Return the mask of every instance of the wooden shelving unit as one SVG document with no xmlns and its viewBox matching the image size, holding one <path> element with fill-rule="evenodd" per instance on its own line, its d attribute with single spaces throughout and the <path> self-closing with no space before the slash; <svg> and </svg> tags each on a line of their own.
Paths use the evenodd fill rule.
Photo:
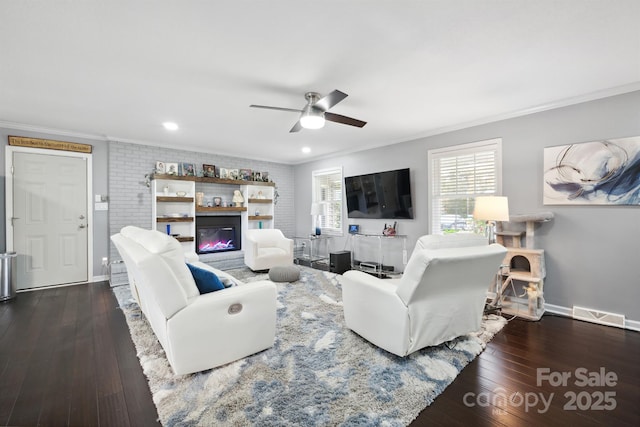
<svg viewBox="0 0 640 427">
<path fill-rule="evenodd" d="M 180 223 L 193 222 L 195 218 L 191 217 L 157 217 L 157 222 L 168 223 Z"/>
<path fill-rule="evenodd" d="M 271 199 L 265 199 L 249 198 L 248 201 L 248 203 L 265 204 L 269 204 L 273 203 L 273 200 Z"/>
<path fill-rule="evenodd" d="M 214 207 L 196 206 L 196 212 L 204 213 L 225 212 L 246 212 L 248 208 L 244 207 Z"/>
<path fill-rule="evenodd" d="M 261 215 L 259 216 L 250 216 L 247 218 L 251 221 L 262 221 L 274 219 L 272 215 Z"/>
<path fill-rule="evenodd" d="M 194 199 L 193 197 L 189 197 L 167 196 L 157 196 L 156 200 L 158 201 L 156 202 L 177 203 L 193 203 Z"/>
<path fill-rule="evenodd" d="M 191 181 L 197 182 L 218 184 L 237 185 L 243 185 L 264 186 L 275 187 L 275 183 L 273 182 L 252 181 L 240 180 L 225 179 L 209 177 L 183 176 L 172 175 L 164 174 L 154 174 L 152 179 Z"/>
</svg>

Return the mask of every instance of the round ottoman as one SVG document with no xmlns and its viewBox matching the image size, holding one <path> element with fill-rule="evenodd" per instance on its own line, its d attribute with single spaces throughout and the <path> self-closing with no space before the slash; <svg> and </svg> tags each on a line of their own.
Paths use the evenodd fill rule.
<svg viewBox="0 0 640 427">
<path fill-rule="evenodd" d="M 298 267 L 294 265 L 286 265 L 282 266 L 276 266 L 272 267 L 269 271 L 269 279 L 274 282 L 293 282 L 298 280 L 300 276 L 300 272 Z"/>
</svg>

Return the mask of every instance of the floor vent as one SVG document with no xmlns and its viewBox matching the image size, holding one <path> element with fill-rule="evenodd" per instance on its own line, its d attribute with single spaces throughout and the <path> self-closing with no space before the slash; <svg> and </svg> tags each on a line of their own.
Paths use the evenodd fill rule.
<svg viewBox="0 0 640 427">
<path fill-rule="evenodd" d="M 573 308 L 573 318 L 604 325 L 625 328 L 625 316 L 620 314 L 606 312 L 575 306 Z"/>
</svg>

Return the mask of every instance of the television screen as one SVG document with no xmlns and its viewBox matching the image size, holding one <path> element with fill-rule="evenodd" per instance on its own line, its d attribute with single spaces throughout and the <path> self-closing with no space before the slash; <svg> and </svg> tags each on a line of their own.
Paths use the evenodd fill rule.
<svg viewBox="0 0 640 427">
<path fill-rule="evenodd" d="M 413 219 L 413 215 L 409 168 L 356 176 L 345 177 L 345 188 L 348 214 L 348 218 L 395 219 Z"/>
</svg>

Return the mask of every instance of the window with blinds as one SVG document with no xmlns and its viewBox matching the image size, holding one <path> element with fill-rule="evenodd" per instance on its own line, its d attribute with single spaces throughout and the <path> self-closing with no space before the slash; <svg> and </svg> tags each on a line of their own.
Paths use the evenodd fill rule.
<svg viewBox="0 0 640 427">
<path fill-rule="evenodd" d="M 429 188 L 430 218 L 430 233 L 437 234 L 474 230 L 473 210 L 476 196 L 495 195 L 501 195 L 501 139 L 489 140 L 428 151 L 429 175 L 431 184 Z"/>
<path fill-rule="evenodd" d="M 313 194 L 313 198 L 312 203 L 318 204 L 321 208 L 321 215 L 315 215 L 313 219 L 314 227 L 319 226 L 323 234 L 342 235 L 342 203 L 343 187 L 342 168 L 333 168 L 312 172 Z"/>
</svg>

